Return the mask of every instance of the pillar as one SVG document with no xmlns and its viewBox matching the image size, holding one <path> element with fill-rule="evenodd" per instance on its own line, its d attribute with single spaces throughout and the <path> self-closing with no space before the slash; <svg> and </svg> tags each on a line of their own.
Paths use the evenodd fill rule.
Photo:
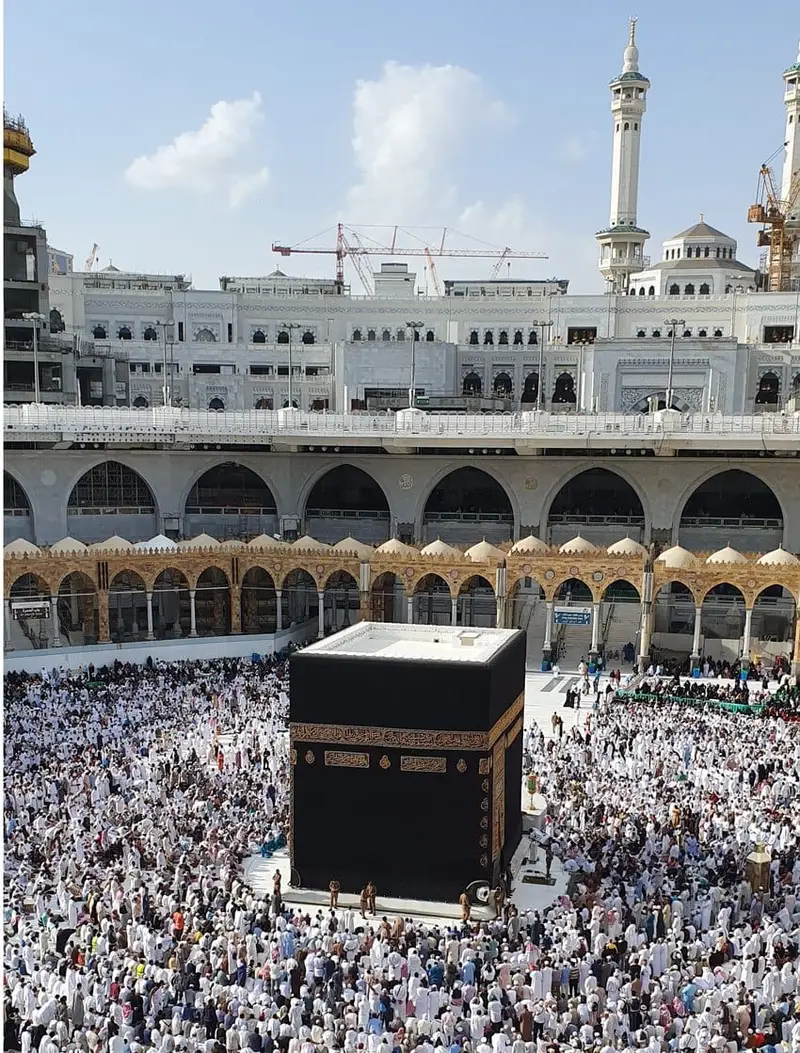
<svg viewBox="0 0 800 1053">
<path fill-rule="evenodd" d="M 237 585 L 232 585 L 230 589 L 231 605 L 231 634 L 241 634 L 241 586 Z"/>
<path fill-rule="evenodd" d="M 458 597 L 451 597 L 451 625 L 455 627 L 458 623 Z"/>
<path fill-rule="evenodd" d="M 701 624 L 702 607 L 695 607 L 695 613 L 693 639 L 690 665 L 692 670 L 700 668 L 700 646 Z"/>
<path fill-rule="evenodd" d="M 495 579 L 496 609 L 496 627 L 501 628 L 505 627 L 505 616 L 506 606 L 505 602 L 507 594 L 507 570 L 505 566 L 501 566 L 497 568 Z"/>
<path fill-rule="evenodd" d="M 196 589 L 192 588 L 189 590 L 190 604 L 190 637 L 197 637 L 196 612 Z"/>
<path fill-rule="evenodd" d="M 640 631 L 638 665 L 639 673 L 643 672 L 649 667 L 653 619 L 653 573 L 652 566 L 649 561 L 643 574 Z"/>
<path fill-rule="evenodd" d="M 543 649 L 543 665 L 547 663 L 548 669 L 552 659 L 552 632 L 553 610 L 554 604 L 553 600 L 546 600 L 545 631 Z"/>
<path fill-rule="evenodd" d="M 3 632 L 5 643 L 5 651 L 14 651 L 14 645 L 12 642 L 12 600 L 6 599 L 3 603 Z M 800 625 L 800 619 L 797 624 Z"/>
<path fill-rule="evenodd" d="M 598 601 L 592 604 L 592 624 L 590 654 L 590 662 L 596 659 L 599 649 L 599 635 L 600 627 L 601 605 Z"/>
<path fill-rule="evenodd" d="M 154 640 L 153 598 L 153 593 L 149 591 L 146 594 L 147 620 L 147 631 L 146 640 Z"/>
<path fill-rule="evenodd" d="M 318 591 L 318 639 L 322 639 L 324 636 L 325 623 L 324 625 L 324 599 L 325 595 L 324 591 Z"/>
<path fill-rule="evenodd" d="M 497 596 L 496 601 L 496 628 L 505 628 L 506 603 L 505 598 L 501 596 Z"/>
<path fill-rule="evenodd" d="M 109 622 L 109 594 L 107 590 L 99 590 L 98 595 L 98 643 L 110 643 Z"/>
<path fill-rule="evenodd" d="M 60 629 L 57 606 L 58 602 L 58 596 L 54 595 L 50 597 L 51 611 L 51 617 L 53 629 L 53 636 L 52 647 L 60 647 L 62 643 L 60 635 Z"/>
<path fill-rule="evenodd" d="M 279 588 L 275 590 L 276 598 L 276 632 L 281 632 L 283 627 L 282 620 L 282 589 Z"/>
<path fill-rule="evenodd" d="M 361 621 L 370 621 L 370 596 L 368 592 L 362 592 L 359 593 L 359 616 Z"/>
<path fill-rule="evenodd" d="M 407 616 L 406 620 L 408 624 L 413 624 L 414 619 L 413 614 L 413 603 L 414 597 L 412 595 L 407 597 L 407 610 L 406 612 Z"/>
<path fill-rule="evenodd" d="M 800 675 L 800 612 L 796 612 L 793 659 L 791 667 L 791 672 L 794 677 Z"/>
<path fill-rule="evenodd" d="M 746 670 L 749 669 L 750 657 L 750 643 L 753 607 L 746 607 L 745 614 L 745 619 L 744 632 L 742 644 L 741 667 Z"/>
</svg>

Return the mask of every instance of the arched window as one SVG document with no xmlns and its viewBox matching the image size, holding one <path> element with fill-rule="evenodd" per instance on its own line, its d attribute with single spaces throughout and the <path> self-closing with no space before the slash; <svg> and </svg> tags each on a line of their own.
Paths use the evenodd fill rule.
<svg viewBox="0 0 800 1053">
<path fill-rule="evenodd" d="M 530 405 L 536 402 L 538 395 L 538 373 L 530 373 L 524 380 L 522 396 L 521 397 L 521 403 Z"/>
<path fill-rule="evenodd" d="M 266 335 L 264 331 L 260 330 L 256 330 L 252 335 L 251 342 L 254 344 L 266 344 Z"/>
<path fill-rule="evenodd" d="M 151 326 L 145 328 L 143 335 L 143 339 L 146 341 L 154 341 L 158 340 L 158 334 L 156 328 Z"/>
<path fill-rule="evenodd" d="M 266 397 L 260 397 L 255 401 L 254 408 L 257 410 L 267 411 L 273 409 L 273 402 L 272 398 Z"/>
<path fill-rule="evenodd" d="M 693 335 L 692 334 L 691 330 L 687 329 L 686 328 L 683 332 L 683 337 L 685 338 L 689 338 Z"/>
<path fill-rule="evenodd" d="M 61 313 L 56 309 L 54 308 L 49 311 L 49 324 L 51 333 L 59 333 L 64 331 L 65 327 Z"/>
<path fill-rule="evenodd" d="M 800 393 L 800 373 L 797 373 L 793 379 L 792 386 L 793 393 L 796 394 Z"/>
<path fill-rule="evenodd" d="M 513 383 L 511 377 L 506 372 L 501 372 L 494 378 L 493 385 L 493 390 L 495 397 L 504 398 L 510 398 L 513 390 Z"/>
<path fill-rule="evenodd" d="M 391 332 L 387 329 L 382 330 L 382 340 L 386 342 L 391 341 Z"/>
<path fill-rule="evenodd" d="M 482 381 L 479 375 L 474 372 L 469 372 L 464 378 L 462 386 L 462 394 L 466 397 L 475 397 L 480 395 L 482 391 Z"/>
<path fill-rule="evenodd" d="M 653 338 L 660 338 L 661 336 L 661 331 L 657 329 L 655 329 L 652 334 Z"/>
<path fill-rule="evenodd" d="M 197 331 L 194 338 L 196 342 L 202 342 L 207 343 L 216 342 L 216 337 L 213 331 L 207 327 L 203 327 Z"/>
<path fill-rule="evenodd" d="M 679 295 L 680 291 L 679 287 L 675 282 L 669 286 L 669 296 L 675 296 Z"/>
<path fill-rule="evenodd" d="M 498 343 L 500 345 L 508 345 L 508 332 L 502 329 L 499 334 Z"/>
<path fill-rule="evenodd" d="M 354 329 L 352 339 L 355 342 L 359 342 L 362 338 L 362 334 L 360 329 Z"/>
<path fill-rule="evenodd" d="M 538 338 L 536 330 L 532 329 L 529 333 L 528 341 L 528 345 L 538 345 Z"/>
<path fill-rule="evenodd" d="M 639 290 L 639 295 L 641 296 L 645 296 L 645 289 L 643 285 Z"/>
<path fill-rule="evenodd" d="M 132 404 L 134 408 L 140 409 L 144 408 L 148 408 L 149 403 L 146 397 L 139 395 L 134 399 Z"/>
<path fill-rule="evenodd" d="M 98 325 L 93 328 L 92 334 L 94 339 L 101 340 L 107 339 L 107 331 L 105 327 L 100 325 Z"/>
<path fill-rule="evenodd" d="M 315 344 L 315 335 L 311 330 L 307 330 L 302 334 L 301 342 L 305 345 L 311 345 Z"/>
<path fill-rule="evenodd" d="M 472 330 L 470 334 L 469 343 L 471 345 L 475 345 L 479 344 L 479 335 L 477 330 Z"/>
<path fill-rule="evenodd" d="M 634 288 L 630 288 L 628 294 L 630 296 L 635 296 L 636 294 L 636 289 Z"/>
<path fill-rule="evenodd" d="M 376 342 L 376 329 L 369 329 L 367 333 L 367 341 L 372 342 Z"/>
<path fill-rule="evenodd" d="M 714 337 L 717 338 L 721 338 L 723 334 L 721 329 L 715 329 L 714 333 Z"/>
<path fill-rule="evenodd" d="M 728 294 L 732 293 L 733 289 L 733 288 L 729 283 L 725 288 L 725 293 Z"/>
<path fill-rule="evenodd" d="M 398 329 L 396 333 L 396 341 L 404 341 L 406 337 L 405 329 Z"/>
<path fill-rule="evenodd" d="M 719 259 L 720 257 L 720 249 L 718 246 L 716 249 L 716 258 Z"/>
<path fill-rule="evenodd" d="M 122 326 L 118 331 L 118 340 L 132 340 L 132 334 L 131 329 L 127 326 Z"/>
<path fill-rule="evenodd" d="M 698 338 L 703 338 L 707 337 L 707 330 L 705 329 L 701 329 L 698 333 Z"/>
<path fill-rule="evenodd" d="M 695 295 L 695 287 L 693 283 L 689 283 L 685 286 L 684 293 L 686 295 Z"/>
<path fill-rule="evenodd" d="M 426 342 L 435 342 L 435 336 L 434 331 L 429 329 L 426 333 Z"/>
<path fill-rule="evenodd" d="M 574 405 L 576 402 L 575 381 L 571 374 L 567 373 L 563 373 L 558 376 L 555 383 L 552 400 L 552 404 L 570 404 Z"/>
<path fill-rule="evenodd" d="M 648 290 L 648 295 L 650 296 L 654 296 L 655 294 L 655 287 L 651 285 Z"/>
<path fill-rule="evenodd" d="M 286 330 L 280 330 L 277 335 L 276 342 L 279 344 L 288 344 L 290 340 L 289 332 Z"/>
<path fill-rule="evenodd" d="M 629 130 L 630 127 L 629 122 L 626 122 L 625 121 L 623 130 Z"/>
<path fill-rule="evenodd" d="M 756 405 L 777 405 L 779 398 L 780 382 L 776 373 L 770 371 L 764 374 L 760 379 L 757 392 L 754 400 Z"/>
<path fill-rule="evenodd" d="M 521 330 L 516 330 L 514 334 L 513 341 L 513 345 L 523 345 L 523 334 Z"/>
<path fill-rule="evenodd" d="M 710 294 L 710 286 L 706 283 L 702 283 L 699 288 L 699 295 L 705 296 Z"/>
<path fill-rule="evenodd" d="M 646 334 L 645 330 L 638 330 L 637 333 L 637 338 L 645 338 Z"/>
<path fill-rule="evenodd" d="M 484 335 L 484 339 L 483 341 L 484 345 L 493 345 L 494 341 L 493 336 L 493 331 L 487 330 Z"/>
<path fill-rule="evenodd" d="M 705 258 L 708 258 L 710 254 L 710 249 L 707 245 L 704 250 L 704 254 Z"/>
<path fill-rule="evenodd" d="M 224 403 L 222 399 L 218 397 L 214 397 L 209 401 L 208 405 L 208 409 L 212 411 L 224 411 L 225 407 Z"/>
</svg>

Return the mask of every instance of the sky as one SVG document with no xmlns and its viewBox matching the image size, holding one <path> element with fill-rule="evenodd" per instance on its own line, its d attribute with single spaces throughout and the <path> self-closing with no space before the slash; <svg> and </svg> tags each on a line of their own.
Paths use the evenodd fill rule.
<svg viewBox="0 0 800 1053">
<path fill-rule="evenodd" d="M 800 13 L 796 0 L 766 0 L 756 8 L 739 0 L 672 0 L 540 2 L 467 0 L 338 0 L 282 0 L 143 0 L 119 4 L 88 0 L 9 0 L 4 9 L 5 105 L 26 118 L 37 153 L 16 189 L 24 220 L 35 217 L 47 228 L 49 244 L 73 253 L 78 270 L 96 241 L 101 263 L 137 271 L 191 274 L 196 288 L 217 288 L 220 275 L 265 275 L 278 264 L 290 275 L 333 276 L 333 256 L 297 255 L 279 261 L 271 243 L 295 245 L 340 222 L 413 228 L 422 242 L 441 236 L 416 227 L 453 228 L 452 247 L 473 247 L 469 238 L 549 257 L 512 262 L 511 278 L 569 278 L 572 293 L 603 292 L 593 234 L 608 223 L 612 133 L 609 82 L 621 71 L 630 15 L 637 15 L 640 69 L 652 82 L 643 124 L 638 222 L 652 233 L 645 251 L 658 260 L 662 240 L 704 218 L 739 241 L 739 259 L 754 266 L 760 257 L 745 212 L 755 196 L 759 165 L 784 142 L 783 70 L 797 59 Z M 492 259 L 437 261 L 438 277 L 490 277 Z M 331 229 L 310 244 L 332 248 L 336 232 Z M 364 292 L 353 269 L 347 271 L 354 293 Z"/>
</svg>

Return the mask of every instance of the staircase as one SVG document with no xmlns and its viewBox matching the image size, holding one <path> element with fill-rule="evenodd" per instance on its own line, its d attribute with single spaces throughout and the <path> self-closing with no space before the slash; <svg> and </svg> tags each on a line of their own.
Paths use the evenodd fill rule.
<svg viewBox="0 0 800 1053">
<path fill-rule="evenodd" d="M 545 636 L 546 606 L 545 601 L 540 599 L 534 599 L 526 611 L 526 618 L 520 619 L 520 628 L 525 629 L 527 636 L 527 667 L 539 669 L 541 665 L 543 648 Z"/>
<path fill-rule="evenodd" d="M 630 641 L 638 651 L 638 640 L 641 622 L 641 611 L 640 604 L 629 602 L 616 602 L 610 605 L 609 616 L 604 626 L 605 633 L 603 642 L 605 651 L 613 650 L 621 652 L 624 646 Z"/>
<path fill-rule="evenodd" d="M 563 652 L 558 661 L 561 671 L 576 672 L 582 657 L 587 662 L 592 638 L 592 625 L 565 625 L 563 639 Z"/>
</svg>

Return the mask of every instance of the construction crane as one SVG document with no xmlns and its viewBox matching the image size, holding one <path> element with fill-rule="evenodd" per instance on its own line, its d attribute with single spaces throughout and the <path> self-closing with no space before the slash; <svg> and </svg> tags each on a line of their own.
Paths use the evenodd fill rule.
<svg viewBox="0 0 800 1053">
<path fill-rule="evenodd" d="M 749 207 L 747 215 L 748 222 L 762 224 L 762 229 L 758 232 L 757 245 L 768 249 L 767 272 L 767 292 L 783 292 L 791 290 L 793 257 L 796 251 L 800 234 L 800 224 L 794 218 L 800 198 L 800 169 L 794 173 L 786 201 L 781 201 L 775 177 L 768 161 L 761 166 L 759 173 L 757 202 Z"/>
<path fill-rule="evenodd" d="M 371 255 L 394 256 L 420 256 L 430 261 L 432 257 L 486 258 L 497 259 L 501 262 L 511 259 L 547 259 L 547 254 L 539 252 L 513 251 L 509 248 L 499 249 L 480 243 L 482 247 L 474 249 L 444 248 L 448 233 L 459 233 L 443 227 L 438 247 L 431 248 L 431 242 L 425 243 L 407 229 L 397 226 L 391 227 L 392 235 L 388 244 L 377 242 L 363 231 L 339 223 L 336 227 L 336 247 L 319 248 L 308 244 L 321 235 L 317 235 L 291 247 L 273 242 L 272 250 L 284 257 L 297 253 L 334 255 L 336 260 L 336 283 L 340 290 L 344 287 L 344 261 L 348 257 L 352 260 L 367 293 L 371 293 L 371 283 L 365 275 L 367 269 L 358 265 L 363 262 L 357 258 Z M 421 243 L 417 246 L 403 247 L 398 244 L 398 234 L 405 234 Z"/>
<path fill-rule="evenodd" d="M 443 297 L 443 291 L 433 257 L 428 247 L 425 247 L 425 256 L 427 263 L 429 275 L 431 279 L 434 290 L 436 296 Z"/>
<path fill-rule="evenodd" d="M 99 247 L 97 243 L 94 243 L 89 256 L 85 259 L 84 269 L 86 272 L 91 271 L 97 259 Z"/>
</svg>

